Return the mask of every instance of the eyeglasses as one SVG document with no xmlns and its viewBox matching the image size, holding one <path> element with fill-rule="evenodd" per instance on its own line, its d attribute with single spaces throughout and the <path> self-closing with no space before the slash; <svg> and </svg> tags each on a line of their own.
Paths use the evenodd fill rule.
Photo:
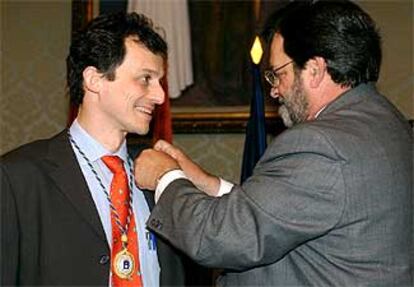
<svg viewBox="0 0 414 287">
<path fill-rule="evenodd" d="M 280 77 L 281 73 L 277 73 L 277 71 L 278 71 L 290 64 L 294 62 L 292 61 L 289 62 L 277 68 L 271 69 L 264 71 L 264 76 L 267 82 L 274 88 L 278 87 L 280 83 Z"/>
</svg>

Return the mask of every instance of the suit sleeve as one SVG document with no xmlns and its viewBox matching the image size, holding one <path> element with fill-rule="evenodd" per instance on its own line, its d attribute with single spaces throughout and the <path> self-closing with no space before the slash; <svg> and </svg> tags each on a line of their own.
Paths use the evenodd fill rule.
<svg viewBox="0 0 414 287">
<path fill-rule="evenodd" d="M 0 190 L 1 196 L 0 198 L 1 214 L 1 266 L 0 281 L 2 286 L 17 285 L 18 255 L 18 244 L 19 240 L 18 229 L 18 219 L 15 200 L 10 182 L 4 166 L 0 161 L 0 174 L 1 186 Z"/>
<path fill-rule="evenodd" d="M 237 270 L 244 270 L 252 267 L 275 262 L 300 244 L 326 233 L 335 226 L 341 215 L 344 203 L 344 187 L 342 173 L 343 159 L 338 156 L 331 144 L 319 132 L 308 129 L 290 129 L 276 138 L 256 167 L 252 176 L 241 186 L 235 186 L 231 193 L 219 198 L 209 197 L 195 188 L 189 181 L 182 179 L 176 180 L 167 187 L 153 211 L 148 222 L 150 228 L 176 246 L 202 265 Z"/>
</svg>

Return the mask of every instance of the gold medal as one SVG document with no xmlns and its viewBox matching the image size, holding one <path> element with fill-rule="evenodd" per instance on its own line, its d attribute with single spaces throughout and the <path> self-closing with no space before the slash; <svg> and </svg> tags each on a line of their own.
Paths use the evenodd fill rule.
<svg viewBox="0 0 414 287">
<path fill-rule="evenodd" d="M 125 248 L 124 249 L 117 253 L 114 259 L 113 265 L 115 274 L 119 277 L 123 279 L 130 279 L 132 276 L 134 271 L 135 265 L 134 258 L 132 254 Z"/>
</svg>

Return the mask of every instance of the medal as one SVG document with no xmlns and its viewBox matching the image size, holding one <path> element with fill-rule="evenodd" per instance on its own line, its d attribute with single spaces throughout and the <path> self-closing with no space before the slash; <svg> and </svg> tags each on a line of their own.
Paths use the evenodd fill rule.
<svg viewBox="0 0 414 287">
<path fill-rule="evenodd" d="M 133 255 L 125 248 L 124 249 L 117 253 L 114 259 L 113 266 L 114 267 L 114 271 L 118 277 L 122 278 L 123 279 L 127 279 L 131 278 L 134 271 L 134 268 L 135 264 Z"/>
<path fill-rule="evenodd" d="M 113 263 L 113 268 L 115 273 L 119 278 L 124 279 L 130 279 L 132 276 L 134 271 L 135 265 L 135 263 L 133 255 L 127 250 L 128 238 L 126 234 L 125 233 L 121 235 L 121 239 L 123 247 L 121 251 L 118 252 L 115 256 Z"/>
</svg>

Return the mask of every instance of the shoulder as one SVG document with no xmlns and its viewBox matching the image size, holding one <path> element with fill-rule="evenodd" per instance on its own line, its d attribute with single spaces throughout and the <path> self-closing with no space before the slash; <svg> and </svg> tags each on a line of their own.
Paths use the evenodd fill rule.
<svg viewBox="0 0 414 287">
<path fill-rule="evenodd" d="M 49 153 L 50 149 L 53 145 L 58 144 L 61 142 L 67 141 L 67 137 L 65 132 L 62 132 L 52 137 L 47 139 L 37 140 L 23 145 L 5 154 L 0 157 L 0 165 L 4 167 L 12 168 L 17 166 L 18 167 L 23 166 L 21 165 L 27 166 L 40 161 L 46 157 Z"/>
<path fill-rule="evenodd" d="M 268 153 L 284 155 L 287 155 L 299 153 L 309 153 L 318 154 L 335 159 L 342 159 L 341 155 L 337 153 L 336 135 L 339 131 L 335 128 L 335 123 L 327 121 L 322 122 L 320 121 L 313 121 L 297 125 L 288 129 L 274 139 L 267 150 Z"/>
</svg>

